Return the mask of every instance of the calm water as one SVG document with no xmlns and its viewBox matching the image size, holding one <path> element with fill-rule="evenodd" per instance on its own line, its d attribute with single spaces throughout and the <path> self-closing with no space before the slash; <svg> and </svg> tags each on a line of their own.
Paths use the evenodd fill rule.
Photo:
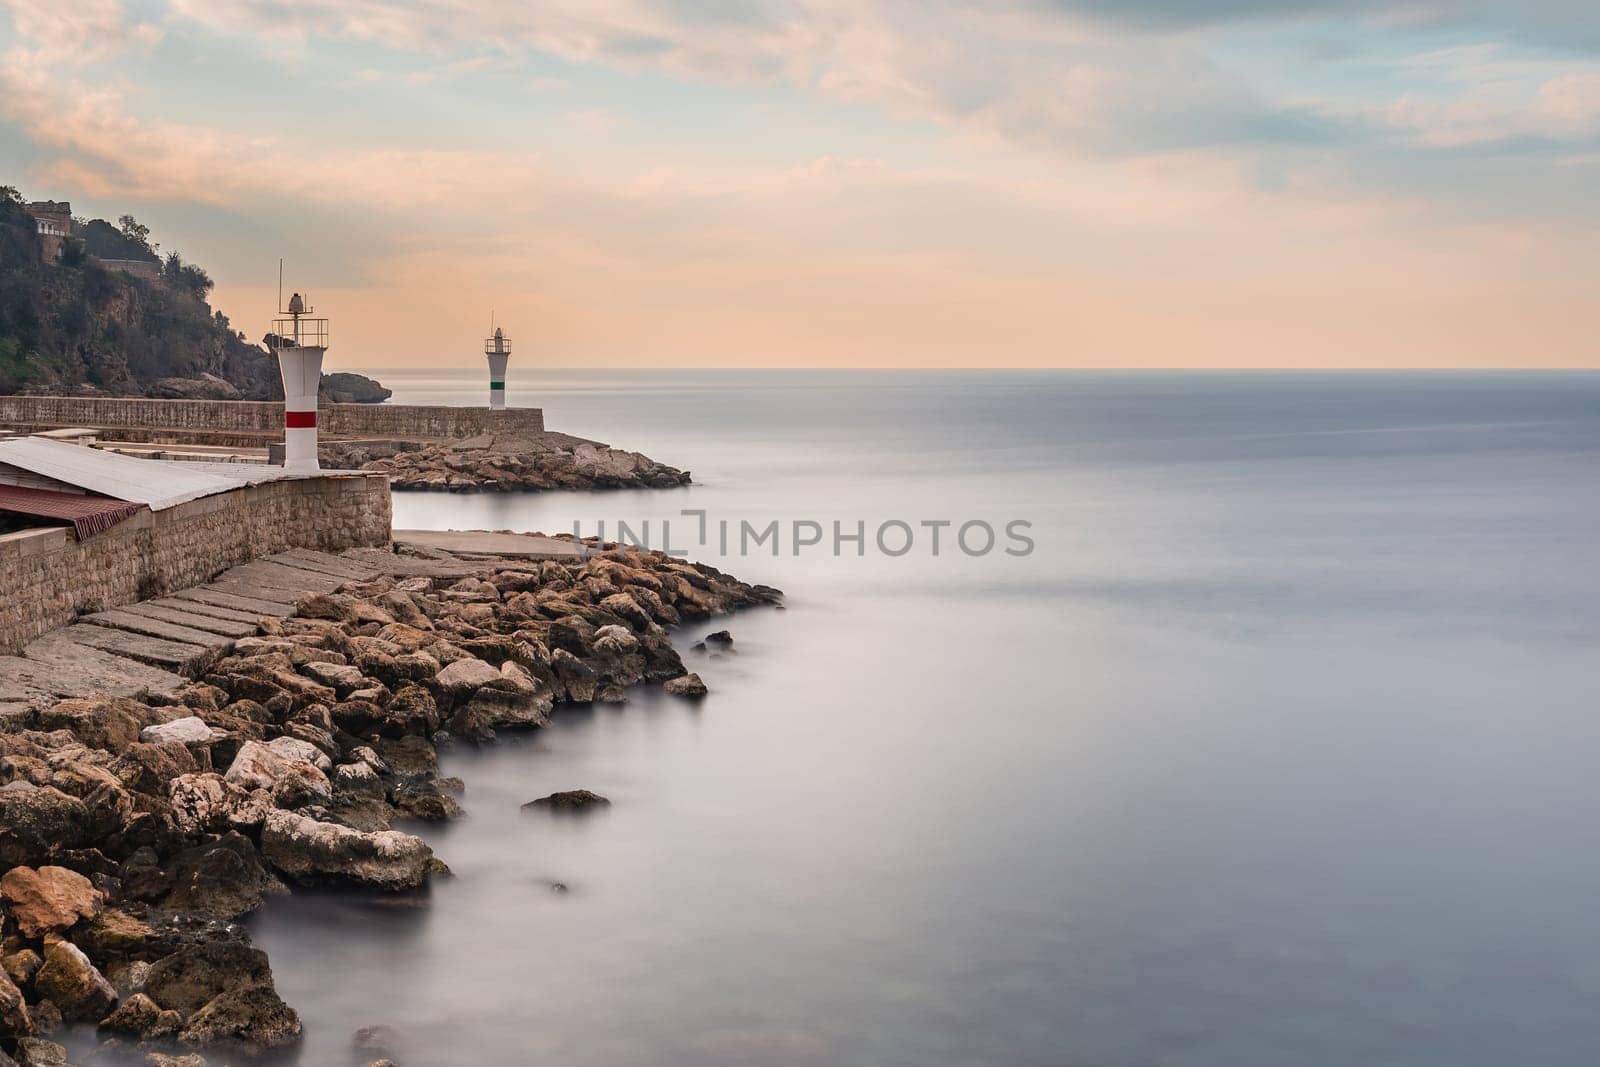
<svg viewBox="0 0 1600 1067">
<path fill-rule="evenodd" d="M 732 617 L 736 653 L 707 658 L 680 646 L 714 691 L 699 707 L 643 692 L 624 706 L 567 711 L 538 736 L 447 756 L 446 771 L 466 778 L 469 819 L 421 831 L 455 870 L 423 910 L 378 909 L 352 897 L 304 896 L 272 904 L 252 925 L 309 1031 L 303 1064 L 344 1064 L 355 1025 L 387 1023 L 403 1033 L 402 1065 L 1064 1064 L 1191 1067 L 1593 1065 L 1600 1050 L 1600 656 L 1600 375 L 1419 375 L 536 372 L 513 365 L 511 403 L 544 405 L 551 427 L 600 438 L 694 470 L 697 487 L 665 492 L 397 499 L 396 526 L 555 530 L 674 517 L 674 548 L 696 533 L 682 507 L 750 522 L 1030 521 L 1037 550 L 1024 558 L 943 551 L 836 558 L 823 549 L 696 556 L 788 591 L 790 608 Z M 485 383 L 471 374 L 381 374 L 401 402 L 479 403 Z M 593 819 L 527 817 L 519 803 L 577 786 L 609 794 L 615 806 Z"/>
</svg>

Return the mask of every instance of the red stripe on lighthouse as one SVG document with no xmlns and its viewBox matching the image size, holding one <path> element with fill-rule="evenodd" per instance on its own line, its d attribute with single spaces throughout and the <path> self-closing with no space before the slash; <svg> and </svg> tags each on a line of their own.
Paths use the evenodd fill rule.
<svg viewBox="0 0 1600 1067">
<path fill-rule="evenodd" d="M 315 428 L 317 424 L 317 413 L 313 411 L 285 411 L 285 428 Z"/>
</svg>

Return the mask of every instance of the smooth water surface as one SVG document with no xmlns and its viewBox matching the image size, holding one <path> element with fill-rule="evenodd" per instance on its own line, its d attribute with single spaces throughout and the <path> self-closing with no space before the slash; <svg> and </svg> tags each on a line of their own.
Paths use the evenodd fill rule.
<svg viewBox="0 0 1600 1067">
<path fill-rule="evenodd" d="M 1592 1065 L 1600 1048 L 1600 654 L 1600 375 L 539 372 L 512 365 L 510 403 L 543 405 L 550 427 L 601 439 L 695 471 L 696 486 L 676 491 L 498 496 L 396 495 L 396 526 L 559 531 L 672 520 L 672 547 L 788 593 L 788 605 L 685 629 L 679 645 L 713 690 L 699 705 L 636 689 L 627 705 L 565 709 L 550 729 L 489 748 L 452 747 L 444 769 L 466 779 L 467 820 L 419 830 L 455 871 L 419 910 L 315 893 L 273 902 L 251 925 L 308 1029 L 303 1064 L 345 1064 L 355 1025 L 396 1026 L 401 1065 L 1059 1064 L 1196 1067 Z M 1031 522 L 1032 554 L 966 556 L 946 538 L 933 557 L 922 520 Z M 482 403 L 486 382 L 471 373 L 379 373 L 401 402 Z M 821 523 L 823 546 L 737 554 L 737 524 L 776 521 Z M 578 819 L 523 814 L 521 802 L 579 786 L 611 796 L 609 811 Z M 870 540 L 880 523 L 897 518 L 919 535 L 911 553 L 888 558 Z M 865 556 L 831 554 L 833 521 L 869 530 Z M 697 636 L 726 625 L 736 644 L 723 656 L 689 652 Z M 685 508 L 706 511 L 711 543 L 700 548 Z M 715 542 L 721 518 L 736 530 L 726 557 Z"/>
</svg>

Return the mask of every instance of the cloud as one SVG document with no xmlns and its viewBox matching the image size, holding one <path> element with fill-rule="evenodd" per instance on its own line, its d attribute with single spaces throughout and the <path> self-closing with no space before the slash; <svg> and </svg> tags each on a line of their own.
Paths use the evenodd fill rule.
<svg viewBox="0 0 1600 1067">
<path fill-rule="evenodd" d="M 551 0 L 535 5 L 509 5 L 490 0 L 376 2 L 360 0 L 173 0 L 173 11 L 228 34 L 246 30 L 269 39 L 305 40 L 312 35 L 368 41 L 423 55 L 473 54 L 448 66 L 425 68 L 414 77 L 429 78 L 490 63 L 488 56 L 534 52 L 632 70 L 651 69 L 703 80 L 788 84 L 990 134 L 1068 150 L 1123 153 L 1168 150 L 1202 143 L 1300 143 L 1338 138 L 1340 123 L 1306 105 L 1281 106 L 1253 92 L 1186 44 L 1140 41 L 1105 33 L 1079 17 L 1033 3 L 914 3 L 909 0 L 740 0 L 708 5 L 669 0 Z"/>
<path fill-rule="evenodd" d="M 118 0 L 0 0 L 0 12 L 7 14 L 28 55 L 54 63 L 86 64 L 101 61 L 134 49 L 147 49 L 159 42 L 164 32 L 159 25 L 130 16 Z"/>
<path fill-rule="evenodd" d="M 1539 45 L 1591 49 L 1600 47 L 1600 8 L 1587 0 L 1520 0 L 1514 4 L 1498 0 L 1034 0 L 1040 9 L 1082 17 L 1136 30 L 1167 33 L 1243 25 L 1281 25 L 1297 21 L 1364 19 L 1390 26 L 1478 32 Z"/>
</svg>

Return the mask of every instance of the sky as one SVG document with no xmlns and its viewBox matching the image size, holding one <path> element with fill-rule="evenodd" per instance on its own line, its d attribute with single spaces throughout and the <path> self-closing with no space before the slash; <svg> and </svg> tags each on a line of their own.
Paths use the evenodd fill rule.
<svg viewBox="0 0 1600 1067">
<path fill-rule="evenodd" d="M 0 180 L 32 198 L 70 199 L 79 216 L 135 216 L 217 280 L 213 303 L 254 339 L 274 314 L 278 265 L 333 323 L 328 369 L 477 364 L 492 314 L 517 344 L 514 362 L 559 367 L 1600 367 L 1600 5 L 1591 0 L 1400 2 L 1338 0 L 0 0 Z"/>
</svg>

